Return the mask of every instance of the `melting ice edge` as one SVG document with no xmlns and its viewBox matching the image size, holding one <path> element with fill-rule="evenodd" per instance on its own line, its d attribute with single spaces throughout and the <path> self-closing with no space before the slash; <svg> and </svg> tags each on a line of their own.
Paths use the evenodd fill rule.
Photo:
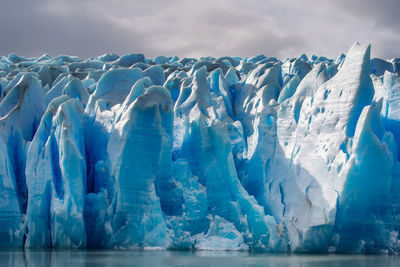
<svg viewBox="0 0 400 267">
<path fill-rule="evenodd" d="M 400 134 L 400 59 L 384 60 L 375 58 L 370 61 L 370 47 L 355 43 L 346 54 L 334 60 L 316 56 L 295 58 L 282 61 L 271 57 L 259 56 L 251 58 L 226 57 L 193 59 L 161 56 L 149 60 L 141 54 L 116 55 L 108 54 L 86 60 L 68 56 L 49 56 L 27 59 L 15 54 L 0 58 L 0 247 L 52 248 L 138 248 L 283 251 L 316 252 L 398 253 L 400 249 L 400 169 L 399 156 Z"/>
</svg>

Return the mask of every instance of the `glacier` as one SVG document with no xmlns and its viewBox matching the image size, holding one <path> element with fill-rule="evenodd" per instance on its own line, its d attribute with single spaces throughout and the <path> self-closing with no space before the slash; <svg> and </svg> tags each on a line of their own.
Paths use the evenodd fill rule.
<svg viewBox="0 0 400 267">
<path fill-rule="evenodd" d="M 0 59 L 0 248 L 62 248 L 239 250 L 278 252 L 325 253 L 371 253 L 400 254 L 400 58 L 388 60 L 370 57 L 371 46 L 355 43 L 346 54 L 342 54 L 335 59 L 304 55 L 283 60 L 262 55 L 253 57 L 185 58 L 159 56 L 147 59 L 143 54 L 108 54 L 83 60 L 77 57 L 45 55 L 33 58 L 25 58 L 13 53 Z"/>
</svg>

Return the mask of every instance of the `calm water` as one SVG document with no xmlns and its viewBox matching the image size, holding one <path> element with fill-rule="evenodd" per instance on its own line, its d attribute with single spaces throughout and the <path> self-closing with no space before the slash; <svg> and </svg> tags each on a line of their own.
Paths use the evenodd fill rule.
<svg viewBox="0 0 400 267">
<path fill-rule="evenodd" d="M 24 266 L 35 267 L 56 266 L 79 267 L 102 266 L 106 267 L 123 266 L 229 266 L 272 266 L 276 267 L 293 266 L 335 266 L 339 267 L 346 266 L 354 267 L 363 266 L 400 266 L 400 256 L 371 256 L 349 255 L 294 255 L 290 256 L 282 255 L 251 254 L 246 252 L 222 252 L 156 251 L 31 251 L 27 252 L 19 251 L 0 251 L 0 266 Z"/>
</svg>

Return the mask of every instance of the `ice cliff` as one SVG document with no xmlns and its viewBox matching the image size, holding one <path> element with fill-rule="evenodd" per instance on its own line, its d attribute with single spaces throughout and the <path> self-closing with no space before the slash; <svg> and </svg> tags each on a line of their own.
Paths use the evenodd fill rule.
<svg viewBox="0 0 400 267">
<path fill-rule="evenodd" d="M 140 248 L 189 249 L 317 252 L 400 253 L 400 59 L 370 59 L 370 47 L 355 43 L 346 54 L 334 60 L 315 56 L 280 60 L 262 55 L 249 58 L 228 57 L 199 59 L 170 57 L 145 58 L 142 54 L 115 55 L 109 54 L 85 60 L 76 57 L 44 55 L 38 58 L 25 58 L 13 53 L 0 59 L 0 247 L 51 248 Z"/>
</svg>

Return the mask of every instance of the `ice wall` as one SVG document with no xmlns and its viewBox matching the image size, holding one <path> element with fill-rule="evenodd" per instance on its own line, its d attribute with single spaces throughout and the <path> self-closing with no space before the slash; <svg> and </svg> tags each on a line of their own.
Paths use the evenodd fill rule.
<svg viewBox="0 0 400 267">
<path fill-rule="evenodd" d="M 151 59 L 139 54 L 130 54 L 120 57 L 112 53 L 85 60 L 70 56 L 26 58 L 13 54 L 0 58 L 0 247 L 54 248 L 142 248 L 218 250 L 250 250 L 280 252 L 323 252 L 398 253 L 400 249 L 400 167 L 399 160 L 400 126 L 400 79 L 397 60 L 370 59 L 370 47 L 356 43 L 346 53 L 333 60 L 312 55 L 283 60 L 261 55 L 249 58 L 230 57 L 193 59 L 161 56 Z"/>
</svg>

